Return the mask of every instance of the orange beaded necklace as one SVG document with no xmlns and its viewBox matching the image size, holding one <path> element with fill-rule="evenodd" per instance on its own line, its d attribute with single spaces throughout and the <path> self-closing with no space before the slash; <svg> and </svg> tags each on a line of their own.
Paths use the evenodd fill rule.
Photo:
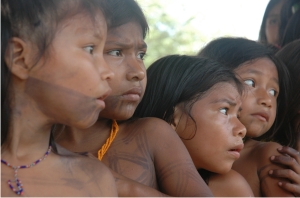
<svg viewBox="0 0 300 198">
<path fill-rule="evenodd" d="M 118 124 L 117 124 L 116 120 L 112 120 L 112 126 L 111 130 L 110 135 L 107 139 L 105 143 L 101 148 L 102 149 L 98 150 L 98 159 L 101 161 L 104 155 L 109 148 L 111 144 L 115 138 L 119 130 Z"/>
</svg>

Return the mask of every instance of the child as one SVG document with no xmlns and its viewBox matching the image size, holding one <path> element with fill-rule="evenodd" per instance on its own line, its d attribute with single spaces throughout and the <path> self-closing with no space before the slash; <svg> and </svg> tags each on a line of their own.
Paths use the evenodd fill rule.
<svg viewBox="0 0 300 198">
<path fill-rule="evenodd" d="M 281 14 L 281 9 L 283 6 L 286 0 L 270 0 L 265 10 L 259 33 L 259 42 L 266 44 L 272 45 L 277 48 L 279 49 L 280 42 L 279 35 L 280 20 Z"/>
<path fill-rule="evenodd" d="M 104 16 L 101 11 L 102 1 L 46 0 L 29 1 L 25 0 L 1 0 L 1 71 L 2 75 L 1 102 L 1 196 L 8 196 L 24 195 L 29 197 L 74 196 L 117 196 L 116 186 L 112 174 L 103 164 L 85 157 L 70 154 L 65 156 L 57 154 L 53 144 L 50 140 L 50 133 L 52 125 L 56 123 L 66 124 L 80 128 L 86 128 L 94 124 L 100 111 L 105 107 L 104 100 L 111 91 L 106 81 L 113 77 L 112 71 L 107 67 L 102 54 L 105 41 L 107 28 Z"/>
<path fill-rule="evenodd" d="M 73 127 L 66 127 L 63 133 L 57 131 L 55 135 L 58 143 L 69 150 L 76 152 L 88 152 L 97 157 L 109 167 L 116 172 L 122 175 L 145 185 L 151 187 L 171 196 L 212 196 L 211 192 L 203 180 L 198 174 L 186 149 L 172 128 L 166 123 L 160 120 L 152 118 L 143 119 L 127 120 L 132 116 L 144 93 L 146 82 L 145 65 L 144 67 L 143 58 L 148 47 L 144 41 L 148 28 L 147 22 L 142 11 L 136 2 L 132 0 L 107 0 L 107 4 L 113 9 L 109 19 L 110 23 L 108 34 L 104 50 L 104 56 L 107 62 L 115 73 L 115 78 L 109 82 L 112 89 L 111 95 L 105 100 L 106 106 L 105 110 L 100 113 L 98 121 L 91 128 L 84 130 Z M 146 194 L 146 196 L 152 196 L 152 194 Z"/>
<path fill-rule="evenodd" d="M 300 66 L 300 40 L 296 40 L 288 44 L 277 53 L 276 56 L 285 63 L 290 72 L 290 76 L 292 83 L 292 89 L 289 101 L 286 107 L 288 112 L 279 130 L 280 131 L 288 131 L 286 130 L 291 129 L 296 133 L 297 137 L 297 143 L 296 147 L 298 151 L 288 147 L 284 147 L 278 151 L 288 155 L 281 156 L 277 156 L 271 157 L 271 160 L 276 163 L 284 164 L 290 167 L 290 169 L 286 169 L 272 170 L 268 172 L 271 176 L 289 179 L 293 183 L 282 181 L 280 181 L 280 186 L 285 189 L 293 193 L 298 197 L 300 196 L 300 157 L 299 153 L 300 149 L 300 88 L 299 90 L 300 84 Z"/>
<path fill-rule="evenodd" d="M 288 70 L 274 57 L 273 52 L 262 45 L 253 41 L 241 38 L 221 38 L 213 41 L 206 46 L 199 54 L 198 56 L 212 58 L 224 64 L 229 68 L 233 70 L 245 85 L 247 89 L 242 101 L 242 110 L 239 118 L 245 126 L 247 130 L 245 141 L 245 147 L 241 152 L 241 156 L 233 165 L 233 169 L 243 175 L 250 185 L 255 196 L 292 196 L 292 194 L 284 190 L 278 186 L 279 178 L 268 177 L 268 171 L 276 169 L 282 169 L 282 166 L 277 165 L 270 162 L 269 158 L 274 155 L 278 155 L 277 148 L 281 147 L 279 143 L 256 141 L 261 140 L 269 141 L 278 139 L 273 137 L 285 137 L 278 141 L 284 145 L 294 146 L 295 142 L 295 134 L 290 131 L 285 132 L 277 130 L 285 116 L 284 109 L 286 108 L 288 91 L 289 86 L 288 79 Z M 277 111 L 283 113 L 276 116 Z"/>
<path fill-rule="evenodd" d="M 209 186 L 215 196 L 254 196 L 248 184 L 243 177 L 231 169 L 233 162 L 239 158 L 239 153 L 243 147 L 243 138 L 246 133 L 245 127 L 241 123 L 238 118 L 241 102 L 242 85 L 232 72 L 231 72 L 222 65 L 210 60 L 194 57 L 186 56 L 172 55 L 160 59 L 155 62 L 147 69 L 148 83 L 144 98 L 139 105 L 135 113 L 136 117 L 146 117 L 150 116 L 160 118 L 168 122 L 176 131 L 188 150 L 196 167 Z"/>
</svg>

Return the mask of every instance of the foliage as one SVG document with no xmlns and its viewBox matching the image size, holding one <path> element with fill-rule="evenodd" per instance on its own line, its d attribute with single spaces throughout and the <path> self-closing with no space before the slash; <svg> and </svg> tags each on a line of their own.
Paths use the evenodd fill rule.
<svg viewBox="0 0 300 198">
<path fill-rule="evenodd" d="M 144 61 L 146 66 L 147 67 L 156 60 L 164 56 L 172 54 L 184 54 L 195 55 L 201 48 L 208 39 L 203 35 L 194 27 L 191 24 L 194 18 L 193 16 L 184 20 L 183 16 L 181 21 L 176 20 L 176 18 L 169 14 L 164 10 L 171 1 L 166 0 L 164 1 L 152 0 L 148 3 L 144 0 L 139 0 L 138 2 L 141 6 L 147 18 L 149 24 L 150 30 L 145 40 L 148 46 L 147 54 Z"/>
</svg>

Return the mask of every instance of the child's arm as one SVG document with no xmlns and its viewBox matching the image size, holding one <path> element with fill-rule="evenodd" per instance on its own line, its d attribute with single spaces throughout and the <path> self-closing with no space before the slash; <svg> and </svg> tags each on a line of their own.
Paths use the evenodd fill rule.
<svg viewBox="0 0 300 198">
<path fill-rule="evenodd" d="M 270 177 L 269 174 L 270 170 L 281 169 L 286 169 L 286 167 L 278 164 L 274 164 L 270 162 L 270 157 L 276 155 L 281 154 L 277 152 L 277 148 L 280 148 L 281 146 L 280 144 L 273 142 L 268 142 L 263 144 L 263 145 L 265 145 L 260 148 L 260 155 L 258 158 L 257 165 L 258 163 L 258 169 L 257 173 L 260 181 L 261 195 L 261 196 L 274 197 L 279 197 L 294 196 L 293 193 L 287 191 L 282 188 L 278 185 L 279 181 L 282 181 L 289 182 L 288 180 L 284 178 L 280 178 Z"/>
<path fill-rule="evenodd" d="M 110 169 L 112 173 L 115 178 L 118 194 L 119 197 L 168 197 L 168 195 L 162 193 L 155 189 L 142 184 L 128 178 L 119 174 L 114 171 Z"/>
<path fill-rule="evenodd" d="M 216 174 L 212 175 L 209 179 L 209 187 L 212 191 L 215 197 L 254 197 L 252 190 L 245 178 L 237 172 L 231 169 L 228 173 L 224 174 Z"/>
<path fill-rule="evenodd" d="M 195 167 L 191 158 L 185 146 L 181 140 L 178 135 L 168 123 L 159 119 L 155 118 L 148 118 L 147 123 L 143 124 L 145 131 L 143 132 L 147 133 L 148 140 L 151 147 L 152 153 L 152 157 L 155 165 L 155 169 L 160 190 L 162 192 L 168 195 L 177 197 L 181 196 L 188 197 L 195 196 L 200 197 L 209 196 L 213 196 L 211 191 L 206 184 L 199 174 Z"/>
<path fill-rule="evenodd" d="M 289 179 L 292 182 L 281 181 L 280 179 L 280 183 L 278 183 L 279 186 L 288 191 L 294 194 L 295 196 L 300 197 L 300 156 L 299 152 L 294 149 L 290 147 L 283 147 L 278 149 L 279 152 L 285 156 L 279 155 L 273 156 L 271 157 L 271 161 L 276 164 L 280 164 L 285 165 L 289 168 L 287 169 L 279 169 L 271 170 L 269 173 L 272 177 Z"/>
</svg>

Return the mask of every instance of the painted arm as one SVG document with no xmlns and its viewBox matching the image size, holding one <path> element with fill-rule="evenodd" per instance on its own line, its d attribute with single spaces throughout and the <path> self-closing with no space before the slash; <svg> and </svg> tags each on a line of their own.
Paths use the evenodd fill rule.
<svg viewBox="0 0 300 198">
<path fill-rule="evenodd" d="M 171 196 L 182 197 L 193 197 L 191 196 L 202 197 L 213 196 L 213 194 L 197 171 L 191 158 L 185 146 L 177 134 L 170 125 L 165 122 L 161 120 L 155 119 L 157 120 L 151 120 L 151 126 L 147 127 L 151 130 L 147 134 L 151 142 L 153 153 L 152 157 L 155 164 L 155 169 L 160 190 L 164 193 Z"/>
<path fill-rule="evenodd" d="M 121 197 L 168 197 L 168 195 L 162 193 L 153 188 L 147 186 L 130 179 L 123 176 L 110 169 L 112 173 L 115 178 L 116 185 L 117 185 L 118 196 Z"/>
<path fill-rule="evenodd" d="M 292 193 L 297 197 L 300 197 L 300 156 L 299 152 L 294 149 L 290 147 L 284 147 L 277 149 L 277 151 L 284 155 L 276 155 L 271 157 L 270 160 L 275 164 L 279 164 L 287 166 L 287 168 L 285 169 L 274 169 L 269 171 L 269 175 L 273 177 L 278 178 L 280 179 L 278 183 L 279 186 L 284 189 Z M 291 182 L 287 182 L 286 180 L 280 180 L 282 179 L 287 179 Z"/>
</svg>

